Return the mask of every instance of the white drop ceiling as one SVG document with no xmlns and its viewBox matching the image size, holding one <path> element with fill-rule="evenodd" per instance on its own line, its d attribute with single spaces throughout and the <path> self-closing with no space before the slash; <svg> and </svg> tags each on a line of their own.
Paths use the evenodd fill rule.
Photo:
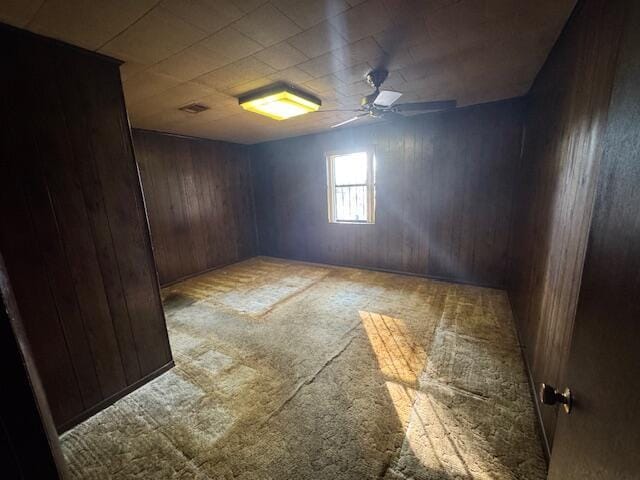
<svg viewBox="0 0 640 480">
<path fill-rule="evenodd" d="M 321 110 L 358 108 L 361 96 L 370 92 L 363 75 L 391 52 L 390 75 L 384 87 L 405 93 L 400 102 L 456 99 L 461 106 L 525 95 L 575 5 L 575 0 L 161 0 L 1 0 L 0 21 L 120 59 L 126 103 L 133 127 L 243 143 L 252 143 L 322 131 L 354 114 Z M 320 112 L 279 122 L 240 109 L 236 96 L 276 81 L 286 81 L 312 92 L 324 102 Z M 211 109 L 199 114 L 188 114 L 177 109 L 191 102 L 205 103 Z"/>
</svg>

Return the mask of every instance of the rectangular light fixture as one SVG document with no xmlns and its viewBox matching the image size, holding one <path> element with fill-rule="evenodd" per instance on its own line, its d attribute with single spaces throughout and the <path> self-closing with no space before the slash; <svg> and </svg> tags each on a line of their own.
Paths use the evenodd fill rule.
<svg viewBox="0 0 640 480">
<path fill-rule="evenodd" d="M 254 91 L 240 97 L 239 104 L 243 109 L 269 117 L 276 120 L 282 120 L 308 113 L 318 110 L 321 105 L 320 99 L 286 84 L 276 84 L 271 86 Z"/>
</svg>

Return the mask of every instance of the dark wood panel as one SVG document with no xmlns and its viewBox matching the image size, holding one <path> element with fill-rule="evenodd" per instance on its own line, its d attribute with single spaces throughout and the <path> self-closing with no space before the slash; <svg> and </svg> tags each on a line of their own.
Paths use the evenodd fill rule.
<svg viewBox="0 0 640 480">
<path fill-rule="evenodd" d="M 247 147 L 228 143 L 189 138 L 144 131 L 134 131 L 133 138 L 139 164 L 160 281 L 163 285 L 217 267 L 238 261 L 255 254 L 256 244 L 250 165 Z"/>
<path fill-rule="evenodd" d="M 327 263 L 385 269 L 492 286 L 504 286 L 506 273 L 512 189 L 521 141 L 521 102 L 516 100 L 423 116 L 392 123 L 382 123 L 256 145 L 252 147 L 255 199 L 261 254 Z M 329 224 L 327 216 L 326 172 L 326 151 L 374 147 L 377 160 L 376 221 L 374 225 Z"/>
<path fill-rule="evenodd" d="M 602 138 L 606 123 L 620 32 L 620 12 L 607 1 L 588 0 L 579 4 L 531 90 L 528 107 L 523 155 L 517 192 L 509 292 L 533 380 L 537 384 L 544 382 L 556 385 L 562 378 L 570 345 L 597 176 L 602 150 Z M 548 441 L 552 443 L 557 413 L 556 408 L 541 408 L 542 418 Z"/>
<path fill-rule="evenodd" d="M 570 386 L 576 399 L 575 407 L 569 416 L 560 415 L 550 468 L 550 479 L 618 480 L 638 478 L 640 470 L 640 356 L 640 193 L 640 50 L 640 4 L 636 2 L 609 2 L 611 8 L 621 8 L 624 3 L 630 7 L 626 16 L 626 33 L 620 54 L 610 110 L 593 216 L 575 322 L 575 330 L 566 377 L 562 384 Z"/>
<path fill-rule="evenodd" d="M 39 45 L 32 43 L 19 53 L 26 59 L 20 70 L 24 87 L 30 98 L 21 100 L 26 103 L 24 122 L 22 128 L 28 130 L 39 151 L 37 157 L 30 159 L 39 165 L 47 183 L 61 242 L 64 247 L 67 262 L 92 353 L 102 397 L 108 396 L 124 388 L 126 384 L 124 372 L 99 262 L 96 241 L 100 233 L 96 231 L 85 203 L 85 194 L 92 186 L 85 186 L 81 174 L 89 158 L 75 156 L 71 144 L 72 133 L 68 127 L 60 129 L 68 123 L 74 123 L 74 119 L 66 117 L 59 81 L 42 82 L 40 77 L 56 79 L 55 62 L 58 57 L 53 49 L 48 49 L 51 55 L 42 56 L 37 63 L 31 59 L 38 58 Z"/>
<path fill-rule="evenodd" d="M 2 27 L 0 33 L 6 72 L 2 80 L 3 99 L 0 116 L 3 120 L 2 148 L 3 162 L 0 246 L 34 354 L 57 426 L 63 430 L 172 362 L 136 164 L 133 156 L 117 62 L 24 32 Z"/>
<path fill-rule="evenodd" d="M 14 96 L 2 95 L 2 118 L 11 118 L 0 131 L 2 138 L 2 182 L 0 207 L 2 211 L 2 228 L 0 232 L 0 245 L 15 294 L 20 298 L 20 292 L 28 292 L 33 296 L 31 301 L 21 302 L 20 309 L 25 327 L 38 367 L 54 418 L 58 421 L 66 421 L 83 409 L 84 405 L 59 312 L 66 307 L 57 305 L 55 299 L 56 291 L 63 292 L 65 287 L 72 284 L 65 258 L 56 264 L 63 264 L 64 278 L 60 278 L 60 273 L 48 258 L 54 249 L 62 251 L 46 184 L 35 161 L 19 162 L 14 159 L 17 153 L 31 159 L 37 158 L 38 150 L 29 133 L 29 127 L 23 124 L 25 115 L 14 115 L 15 107 Z M 18 70 L 25 60 L 20 58 L 19 49 L 13 47 L 10 40 L 16 40 L 1 29 L 3 59 Z M 21 78 L 15 74 L 0 76 L 3 92 L 21 91 Z M 83 369 L 86 373 L 80 373 L 86 382 L 85 395 L 91 398 L 99 397 L 97 378 L 91 379 L 91 373 Z M 86 361 L 77 345 L 87 342 L 83 334 L 69 336 L 73 351 Z M 38 234 L 57 240 L 57 242 L 45 242 L 46 246 L 42 249 Z M 39 222 L 37 231 L 31 214 L 42 215 L 43 221 Z M 77 319 L 72 311 L 65 316 L 72 326 Z M 74 289 L 71 302 L 77 302 Z M 51 288 L 59 282 L 60 290 Z M 37 203 L 44 198 L 45 203 Z M 41 322 L 43 318 L 49 321 Z"/>
</svg>

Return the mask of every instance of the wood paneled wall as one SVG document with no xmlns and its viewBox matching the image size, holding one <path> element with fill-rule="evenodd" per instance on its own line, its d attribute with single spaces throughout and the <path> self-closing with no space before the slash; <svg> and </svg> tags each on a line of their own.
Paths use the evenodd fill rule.
<svg viewBox="0 0 640 480">
<path fill-rule="evenodd" d="M 562 378 L 570 345 L 600 159 L 602 154 L 602 139 L 606 124 L 621 29 L 620 11 L 610 2 L 602 0 L 588 0 L 580 3 L 535 82 L 529 97 L 522 162 L 517 191 L 509 292 L 527 358 L 534 382 L 558 385 Z M 558 409 L 543 407 L 541 411 L 547 438 L 552 443 Z"/>
<path fill-rule="evenodd" d="M 333 264 L 350 265 L 404 272 L 491 286 L 504 286 L 506 274 L 512 192 L 521 144 L 521 102 L 516 100 L 448 112 L 437 113 L 389 123 L 379 123 L 327 133 L 260 144 L 252 147 L 252 165 L 259 239 L 261 254 Z M 327 216 L 326 151 L 375 147 L 377 167 L 376 180 L 376 221 L 375 225 L 329 224 Z"/>
<path fill-rule="evenodd" d="M 197 139 L 143 131 L 134 131 L 133 138 L 145 196 L 159 277 L 162 285 L 252 256 L 256 251 L 255 224 L 248 147 L 231 143 Z"/>
<path fill-rule="evenodd" d="M 65 429 L 114 400 L 172 363 L 137 169 L 133 154 L 117 63 L 41 37 L 2 27 L 0 33 L 3 73 L 0 77 L 0 155 L 2 162 L 0 169 L 0 246 L 29 341 L 58 429 Z"/>
</svg>

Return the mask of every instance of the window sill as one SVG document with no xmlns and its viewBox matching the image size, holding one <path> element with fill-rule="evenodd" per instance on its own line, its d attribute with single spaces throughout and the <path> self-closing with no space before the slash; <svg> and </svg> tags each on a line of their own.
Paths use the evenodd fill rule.
<svg viewBox="0 0 640 480">
<path fill-rule="evenodd" d="M 342 225 L 340 224 L 353 225 L 375 225 L 375 222 L 361 221 L 330 221 L 327 223 L 331 224 L 335 224 Z"/>
</svg>

